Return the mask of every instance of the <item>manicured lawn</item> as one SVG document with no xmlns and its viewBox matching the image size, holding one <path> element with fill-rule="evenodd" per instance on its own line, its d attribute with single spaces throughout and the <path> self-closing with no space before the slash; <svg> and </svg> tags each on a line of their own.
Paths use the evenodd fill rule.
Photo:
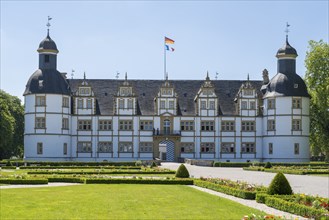
<svg viewBox="0 0 329 220">
<path fill-rule="evenodd" d="M 7 189 L 0 190 L 0 219 L 226 219 L 240 219 L 244 216 L 252 213 L 265 215 L 259 211 L 239 204 L 229 200 L 208 194 L 186 186 L 174 185 L 131 185 L 127 184 L 113 185 L 98 185 L 85 185 L 58 187 Z"/>
</svg>

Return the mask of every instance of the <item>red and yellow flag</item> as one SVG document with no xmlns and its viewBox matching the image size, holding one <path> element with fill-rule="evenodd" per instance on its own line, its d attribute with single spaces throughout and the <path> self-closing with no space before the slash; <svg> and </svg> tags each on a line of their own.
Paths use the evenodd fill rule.
<svg viewBox="0 0 329 220">
<path fill-rule="evenodd" d="M 175 41 L 169 38 L 165 37 L 165 43 L 168 44 L 174 44 Z"/>
</svg>

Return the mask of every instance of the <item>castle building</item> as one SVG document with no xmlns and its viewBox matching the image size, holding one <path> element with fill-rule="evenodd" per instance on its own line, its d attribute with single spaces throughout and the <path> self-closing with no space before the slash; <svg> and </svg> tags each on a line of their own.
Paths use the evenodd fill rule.
<svg viewBox="0 0 329 220">
<path fill-rule="evenodd" d="M 38 49 L 39 57 L 39 67 L 28 80 L 24 94 L 25 100 L 25 121 L 24 152 L 26 160 L 67 161 L 120 161 L 160 159 L 166 161 L 177 161 L 182 158 L 238 162 L 255 161 L 298 162 L 309 161 L 309 95 L 305 84 L 301 77 L 296 74 L 296 62 L 297 52 L 289 43 L 287 38 L 282 48 L 276 53 L 278 73 L 270 80 L 266 68 L 263 72 L 263 81 L 248 80 L 211 80 L 207 74 L 205 80 L 137 80 L 127 80 L 127 74 L 124 80 L 84 79 L 67 79 L 65 75 L 57 70 L 57 58 L 58 48 L 47 32 L 47 37 L 41 42 Z"/>
</svg>

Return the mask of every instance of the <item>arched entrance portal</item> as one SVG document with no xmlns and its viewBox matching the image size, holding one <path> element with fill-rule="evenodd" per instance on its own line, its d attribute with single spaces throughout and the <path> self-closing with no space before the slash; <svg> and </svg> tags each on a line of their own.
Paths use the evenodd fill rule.
<svg viewBox="0 0 329 220">
<path fill-rule="evenodd" d="M 175 145 L 173 141 L 168 140 L 164 140 L 159 143 L 159 153 L 160 159 L 167 161 L 174 161 L 175 159 Z"/>
</svg>

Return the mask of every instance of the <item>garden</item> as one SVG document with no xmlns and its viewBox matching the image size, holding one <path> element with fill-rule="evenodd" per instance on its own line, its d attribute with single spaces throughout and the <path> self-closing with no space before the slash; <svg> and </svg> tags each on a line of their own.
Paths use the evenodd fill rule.
<svg viewBox="0 0 329 220">
<path fill-rule="evenodd" d="M 260 186 L 243 182 L 217 178 L 191 178 L 185 166 L 181 165 L 176 172 L 159 167 L 155 162 L 144 163 L 139 162 L 133 163 L 89 163 L 85 164 L 79 163 L 48 163 L 31 163 L 19 164 L 8 163 L 0 169 L 0 185 L 17 184 L 47 184 L 51 182 L 57 182 L 78 183 L 78 186 L 24 189 L 1 189 L 1 219 L 9 219 L 9 215 L 19 219 L 25 215 L 27 219 L 40 218 L 37 214 L 38 210 L 44 212 L 41 217 L 48 218 L 54 214 L 64 218 L 71 216 L 76 219 L 95 218 L 128 218 L 132 217 L 146 219 L 157 218 L 174 219 L 183 215 L 185 219 L 264 219 L 267 214 L 225 199 L 209 195 L 186 186 L 191 185 L 209 189 L 248 200 L 255 200 L 268 206 L 283 211 L 309 218 L 320 219 L 329 219 L 329 199 L 301 194 L 294 194 L 285 176 L 280 171 L 276 176 L 269 187 Z M 165 210 L 157 211 L 157 207 Z M 43 201 L 48 205 L 43 207 Z M 65 208 L 63 212 L 57 211 Z M 252 215 L 244 216 L 250 212 Z M 50 202 L 47 198 L 53 198 Z M 188 207 L 194 207 L 188 211 Z M 225 211 L 221 210 L 225 207 Z"/>
</svg>

